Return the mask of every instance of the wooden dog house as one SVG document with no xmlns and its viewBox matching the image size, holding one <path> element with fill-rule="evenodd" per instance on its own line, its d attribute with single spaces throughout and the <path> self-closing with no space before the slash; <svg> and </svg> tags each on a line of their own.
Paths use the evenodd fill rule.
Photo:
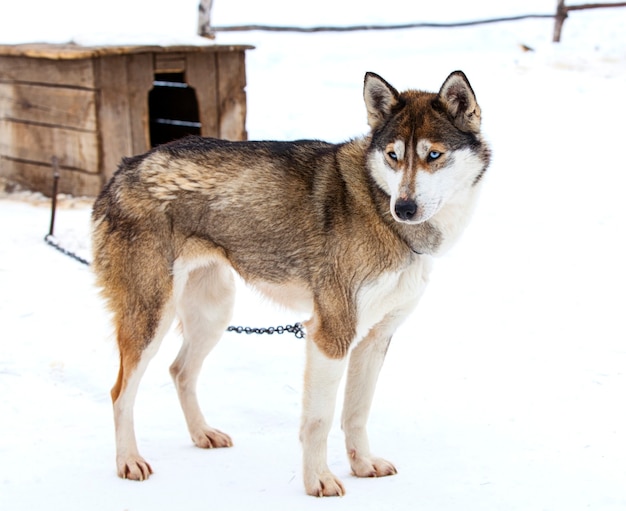
<svg viewBox="0 0 626 511">
<path fill-rule="evenodd" d="M 87 47 L 72 45 L 29 44 L 25 45 L 0 46 L 0 176 L 46 194 L 52 190 L 51 160 L 56 157 L 61 176 L 58 191 L 75 195 L 95 196 L 116 169 L 122 157 L 143 153 L 156 145 L 190 134 L 237 140 L 246 139 L 245 51 L 252 46 L 133 46 Z"/>
</svg>

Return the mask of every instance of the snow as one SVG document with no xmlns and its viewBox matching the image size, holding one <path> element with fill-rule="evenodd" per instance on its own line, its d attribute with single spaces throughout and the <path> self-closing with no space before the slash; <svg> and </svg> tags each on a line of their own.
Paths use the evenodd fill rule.
<svg viewBox="0 0 626 511">
<path fill-rule="evenodd" d="M 113 429 L 109 392 L 117 373 L 117 358 L 110 325 L 89 270 L 42 243 L 49 224 L 49 201 L 30 193 L 4 194 L 0 199 L 0 509 L 60 509 L 324 509 L 399 510 L 624 510 L 626 505 L 626 327 L 623 320 L 626 283 L 624 230 L 626 170 L 623 160 L 626 76 L 626 8 L 573 12 L 564 25 L 562 44 L 551 44 L 552 21 L 536 20 L 459 29 L 433 29 L 317 35 L 253 33 L 219 34 L 217 43 L 255 44 L 247 55 L 248 131 L 251 139 L 321 138 L 338 142 L 366 131 L 361 92 L 364 71 L 375 71 L 399 88 L 437 89 L 451 70 L 464 69 L 483 109 L 485 131 L 494 148 L 494 158 L 476 216 L 459 244 L 436 265 L 432 280 L 417 311 L 395 336 L 378 387 L 369 427 L 373 450 L 397 464 L 398 476 L 365 481 L 350 476 L 338 422 L 329 440 L 329 466 L 346 483 L 345 498 L 320 501 L 303 495 L 298 434 L 304 343 L 289 335 L 266 337 L 227 334 L 206 362 L 200 381 L 200 398 L 210 422 L 233 436 L 234 448 L 208 452 L 192 447 L 167 369 L 180 342 L 173 329 L 141 383 L 136 409 L 136 428 L 140 450 L 156 471 L 147 483 L 123 481 L 115 475 Z M 36 2 L 0 5 L 0 43 L 72 40 L 83 44 L 196 42 L 196 1 L 110 1 L 98 11 L 87 1 Z M 215 0 L 214 25 L 254 22 L 310 25 L 462 20 L 505 15 L 554 12 L 555 1 L 539 0 L 496 3 L 453 0 L 425 3 L 389 0 L 382 6 L 377 2 L 313 2 Z M 64 244 L 89 258 L 89 201 L 63 198 L 54 232 Z M 242 285 L 233 324 L 263 326 L 286 324 L 305 319 L 271 306 Z M 537 51 L 522 53 L 522 42 Z"/>
</svg>

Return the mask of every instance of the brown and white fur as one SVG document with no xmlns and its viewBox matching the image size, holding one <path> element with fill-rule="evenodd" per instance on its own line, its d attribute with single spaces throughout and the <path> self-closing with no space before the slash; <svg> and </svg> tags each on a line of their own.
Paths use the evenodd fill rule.
<svg viewBox="0 0 626 511">
<path fill-rule="evenodd" d="M 93 210 L 94 267 L 98 282 L 113 314 L 120 356 L 119 376 L 112 390 L 119 477 L 144 481 L 153 470 L 138 452 L 133 423 L 133 408 L 140 379 L 176 315 L 180 319 L 183 335 L 182 348 L 170 368 L 193 443 L 202 448 L 231 447 L 231 437 L 207 424 L 198 404 L 195 385 L 204 359 L 218 341 L 229 323 L 234 301 L 233 269 L 249 284 L 277 302 L 311 315 L 306 326 L 306 360 L 301 428 L 304 486 L 308 494 L 319 496 L 344 495 L 344 485 L 327 467 L 327 438 L 332 420 L 338 386 L 347 365 L 347 377 L 342 422 L 349 461 L 354 474 L 362 478 L 396 474 L 395 465 L 371 453 L 365 428 L 379 372 L 393 332 L 415 307 L 427 281 L 434 256 L 443 253 L 459 237 L 470 217 L 491 153 L 480 132 L 480 109 L 465 74 L 457 70 L 446 79 L 438 94 L 411 90 L 400 93 L 378 75 L 366 73 L 364 91 L 370 134 L 338 145 L 317 141 L 271 142 L 237 142 L 191 137 L 155 148 L 143 155 L 125 159 L 96 201 Z"/>
</svg>

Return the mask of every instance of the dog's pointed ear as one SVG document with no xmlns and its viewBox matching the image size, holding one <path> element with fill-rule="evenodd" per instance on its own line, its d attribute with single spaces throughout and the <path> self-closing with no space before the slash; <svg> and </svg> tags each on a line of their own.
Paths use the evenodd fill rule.
<svg viewBox="0 0 626 511">
<path fill-rule="evenodd" d="M 367 72 L 364 81 L 364 98 L 367 111 L 368 124 L 372 130 L 376 129 L 392 111 L 393 107 L 397 105 L 399 97 L 398 91 L 377 74 L 371 72 Z"/>
<path fill-rule="evenodd" d="M 438 95 L 438 99 L 441 104 L 452 120 L 456 127 L 463 131 L 467 132 L 478 133 L 480 129 L 481 117 L 481 111 L 472 88 L 465 74 L 461 71 L 455 71 L 448 76 L 441 88 Z"/>
</svg>

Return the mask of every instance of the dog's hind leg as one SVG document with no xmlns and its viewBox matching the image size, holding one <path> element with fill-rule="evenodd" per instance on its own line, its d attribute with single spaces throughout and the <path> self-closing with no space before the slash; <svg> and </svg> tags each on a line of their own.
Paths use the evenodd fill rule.
<svg viewBox="0 0 626 511">
<path fill-rule="evenodd" d="M 344 431 L 346 440 L 346 448 L 353 473 L 359 477 L 378 477 L 396 474 L 395 466 L 384 459 L 371 456 L 366 426 L 379 373 L 383 363 L 391 337 L 388 329 L 378 324 L 369 333 L 353 350 L 350 357 L 342 418 L 342 427 Z"/>
<path fill-rule="evenodd" d="M 183 263 L 175 267 L 175 289 L 178 315 L 180 319 L 183 333 L 183 344 L 177 357 L 169 369 L 174 381 L 189 431 L 195 445 L 205 448 L 228 447 L 232 446 L 231 438 L 226 434 L 209 426 L 206 422 L 199 405 L 196 390 L 197 381 L 204 359 L 220 339 L 232 316 L 235 292 L 233 275 L 230 267 L 221 262 L 213 262 L 209 265 L 187 271 Z"/>
<path fill-rule="evenodd" d="M 144 316 L 135 317 L 127 312 L 122 312 L 122 317 L 117 319 L 117 328 L 118 344 L 120 352 L 120 366 L 117 381 L 111 392 L 114 414 L 116 441 L 116 452 L 117 472 L 119 476 L 126 479 L 141 480 L 147 479 L 152 472 L 150 465 L 139 455 L 134 429 L 134 419 L 133 410 L 139 383 L 150 361 L 158 350 L 161 341 L 171 325 L 174 315 L 174 308 L 170 302 L 161 307 L 160 320 L 152 338 L 148 340 L 146 345 L 141 338 L 141 332 L 150 330 L 146 325 Z"/>
</svg>

